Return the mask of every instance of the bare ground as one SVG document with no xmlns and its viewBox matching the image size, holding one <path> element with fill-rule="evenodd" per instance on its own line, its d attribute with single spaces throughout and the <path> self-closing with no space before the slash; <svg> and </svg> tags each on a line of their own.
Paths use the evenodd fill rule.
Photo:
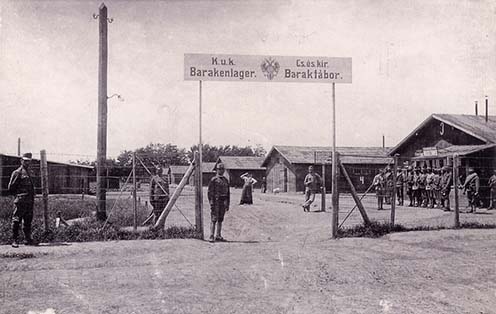
<svg viewBox="0 0 496 314">
<path fill-rule="evenodd" d="M 468 313 L 496 313 L 496 230 L 451 230 L 397 233 L 378 239 L 351 238 L 335 240 L 329 239 L 330 212 L 304 213 L 299 205 L 302 195 L 257 195 L 253 206 L 233 205 L 226 218 L 224 236 L 232 242 L 212 244 L 197 240 L 165 240 L 76 243 L 55 246 L 23 247 L 16 250 L 8 246 L 0 246 L 0 313 L 143 313 Z M 399 207 L 396 221 L 407 226 L 452 225 L 452 215 L 439 210 Z M 461 220 L 496 223 L 496 214 L 484 210 L 479 214 L 461 214 Z M 174 210 L 167 224 L 189 225 L 178 210 Z M 195 221 L 186 196 L 179 208 L 190 221 Z M 389 220 L 390 211 L 367 210 L 375 220 Z M 341 218 L 351 209 L 352 200 L 343 196 Z M 360 222 L 359 213 L 352 213 L 345 226 Z M 366 198 L 367 208 L 373 208 L 374 198 Z M 205 230 L 208 230 L 209 212 L 205 212 Z M 233 191 L 233 204 L 239 198 L 239 191 Z"/>
</svg>

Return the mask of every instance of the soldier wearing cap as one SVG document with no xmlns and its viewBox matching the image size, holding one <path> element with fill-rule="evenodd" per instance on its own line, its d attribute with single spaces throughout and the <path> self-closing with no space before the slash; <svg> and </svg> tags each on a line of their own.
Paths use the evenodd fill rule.
<svg viewBox="0 0 496 314">
<path fill-rule="evenodd" d="M 413 184 L 415 182 L 413 181 L 414 175 L 413 170 L 411 166 L 408 166 L 407 170 L 406 179 L 405 179 L 407 187 L 407 194 L 409 198 L 409 205 L 407 206 L 414 206 Z"/>
<path fill-rule="evenodd" d="M 440 193 L 441 187 L 440 189 L 441 177 L 440 170 L 441 169 L 437 168 L 433 170 L 434 174 L 432 183 L 433 189 L 433 196 L 432 203 L 431 207 L 438 208 L 436 207 L 440 206 L 440 202 L 441 196 L 440 198 Z"/>
<path fill-rule="evenodd" d="M 432 168 L 428 167 L 426 171 L 426 206 L 429 207 L 433 208 L 434 202 L 434 173 Z"/>
<path fill-rule="evenodd" d="M 230 196 L 229 183 L 227 179 L 224 175 L 225 167 L 223 163 L 218 163 L 216 167 L 216 174 L 210 181 L 208 187 L 208 198 L 211 208 L 211 232 L 209 240 L 211 242 L 219 241 L 222 242 L 227 241 L 222 236 L 222 225 L 225 214 L 229 209 L 230 201 Z"/>
<path fill-rule="evenodd" d="M 25 238 L 24 243 L 27 245 L 33 245 L 35 244 L 31 236 L 31 225 L 33 217 L 33 210 L 35 194 L 34 185 L 29 167 L 31 162 L 32 154 L 30 153 L 24 153 L 21 159 L 21 166 L 12 173 L 8 186 L 9 192 L 15 196 L 14 202 L 15 206 L 12 219 L 13 225 L 12 229 L 13 233 L 13 240 L 12 247 L 16 248 L 19 246 L 18 241 L 20 225 L 22 221 L 23 226 L 24 238 Z"/>
<path fill-rule="evenodd" d="M 475 212 L 478 204 L 479 189 L 480 185 L 480 180 L 478 175 L 473 167 L 469 167 L 468 172 L 469 173 L 465 180 L 465 181 L 462 187 L 464 194 L 467 193 L 469 211 L 469 213 Z"/>
<path fill-rule="evenodd" d="M 421 205 L 421 193 L 419 185 L 421 175 L 419 167 L 415 167 L 414 173 L 413 175 L 412 194 L 413 194 L 414 206 L 417 207 Z"/>
<path fill-rule="evenodd" d="M 396 184 L 396 191 L 398 204 L 399 206 L 403 206 L 404 204 L 404 188 L 405 176 L 402 169 L 400 168 L 399 167 L 397 171 Z"/>
<path fill-rule="evenodd" d="M 386 167 L 386 171 L 384 174 L 384 181 L 385 185 L 384 190 L 385 188 L 384 200 L 387 205 L 391 204 L 392 195 L 393 189 L 393 175 L 389 166 Z"/>
<path fill-rule="evenodd" d="M 444 211 L 450 211 L 450 199 L 449 195 L 450 195 L 452 180 L 452 176 L 451 169 L 447 166 L 446 166 L 442 168 L 442 173 L 440 183 L 440 189 L 441 199 L 440 204 Z"/>
<path fill-rule="evenodd" d="M 168 179 L 163 177 L 163 172 L 161 166 L 156 167 L 152 168 L 152 176 L 150 182 L 150 191 L 149 195 L 150 203 L 153 209 L 153 213 L 156 221 L 159 218 L 163 211 L 169 201 L 169 184 Z"/>
<path fill-rule="evenodd" d="M 419 202 L 420 202 L 419 206 L 426 207 L 427 205 L 427 200 L 426 181 L 427 178 L 426 169 L 424 166 L 421 170 L 419 177 L 418 183 L 419 189 L 419 194 L 420 198 Z"/>
<path fill-rule="evenodd" d="M 384 183 L 384 174 L 385 170 L 381 169 L 379 173 L 373 178 L 373 182 L 372 185 L 374 186 L 377 198 L 378 206 L 378 210 L 383 210 L 383 203 Z"/>
</svg>

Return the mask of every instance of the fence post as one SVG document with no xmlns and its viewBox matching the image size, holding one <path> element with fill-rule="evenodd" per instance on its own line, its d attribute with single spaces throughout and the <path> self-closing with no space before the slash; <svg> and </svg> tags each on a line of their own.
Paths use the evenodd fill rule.
<svg viewBox="0 0 496 314">
<path fill-rule="evenodd" d="M 391 226 L 394 226 L 395 222 L 395 217 L 396 201 L 396 197 L 397 189 L 396 185 L 398 161 L 398 154 L 394 154 L 394 160 L 392 177 L 392 181 L 393 187 L 392 186 L 391 205 L 391 213 L 390 222 Z"/>
<path fill-rule="evenodd" d="M 194 162 L 195 170 L 194 174 L 195 192 L 195 219 L 196 231 L 201 235 L 201 239 L 205 238 L 204 237 L 203 232 L 203 223 L 202 200 L 203 202 L 202 193 L 202 185 L 200 172 L 201 172 L 199 160 L 199 153 L 195 151 L 194 156 Z"/>
<path fill-rule="evenodd" d="M 331 186 L 332 194 L 332 206 L 331 229 L 331 238 L 337 238 L 337 235 L 339 226 L 338 222 L 339 214 L 339 201 L 338 182 L 337 178 L 338 174 L 339 156 L 339 152 L 333 152 L 332 161 L 332 188 Z"/>
<path fill-rule="evenodd" d="M 41 149 L 40 154 L 40 165 L 41 183 L 43 203 L 44 228 L 45 232 L 48 232 L 49 228 L 48 223 L 48 193 L 49 195 L 48 186 L 48 169 L 46 155 L 46 151 Z"/>
<path fill-rule="evenodd" d="M 452 162 L 453 170 L 453 176 L 454 196 L 455 196 L 454 203 L 454 228 L 459 228 L 460 226 L 459 213 L 459 200 L 458 179 L 459 174 L 458 167 L 458 155 L 454 153 L 453 158 L 453 164 Z"/>
<path fill-rule="evenodd" d="M 133 229 L 136 233 L 137 229 L 137 191 L 136 172 L 136 154 L 137 153 L 133 152 L 132 159 L 132 166 L 133 186 Z"/>
<path fill-rule="evenodd" d="M 322 166 L 322 196 L 321 207 L 321 211 L 326 211 L 326 176 L 325 165 L 325 161 L 323 161 Z"/>
</svg>

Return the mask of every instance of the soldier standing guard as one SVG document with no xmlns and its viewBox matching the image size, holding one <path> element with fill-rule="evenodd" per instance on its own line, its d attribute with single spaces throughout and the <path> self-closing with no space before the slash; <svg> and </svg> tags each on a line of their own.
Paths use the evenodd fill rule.
<svg viewBox="0 0 496 314">
<path fill-rule="evenodd" d="M 225 214 L 229 210 L 230 200 L 229 182 L 226 177 L 223 175 L 225 170 L 224 164 L 220 163 L 216 165 L 216 175 L 210 181 L 208 187 L 208 198 L 211 209 L 211 234 L 209 240 L 212 243 L 216 241 L 225 242 L 227 241 L 222 237 L 222 224 Z M 215 234 L 216 226 L 217 224 L 217 231 Z"/>
<path fill-rule="evenodd" d="M 20 225 L 22 220 L 23 225 L 24 239 L 25 237 L 24 244 L 29 245 L 35 245 L 35 244 L 31 236 L 31 225 L 33 217 L 33 210 L 35 193 L 34 186 L 29 167 L 31 161 L 32 155 L 31 153 L 24 153 L 21 159 L 21 166 L 12 173 L 8 186 L 9 192 L 15 195 L 14 203 L 15 207 L 12 219 L 13 225 L 12 229 L 13 233 L 13 240 L 12 247 L 17 248 L 19 247 L 18 240 Z"/>
<path fill-rule="evenodd" d="M 150 182 L 150 193 L 149 197 L 150 199 L 150 203 L 153 209 L 153 215 L 156 222 L 169 201 L 169 185 L 168 180 L 162 177 L 162 169 L 159 167 L 157 167 L 153 170 L 154 172 Z"/>
</svg>

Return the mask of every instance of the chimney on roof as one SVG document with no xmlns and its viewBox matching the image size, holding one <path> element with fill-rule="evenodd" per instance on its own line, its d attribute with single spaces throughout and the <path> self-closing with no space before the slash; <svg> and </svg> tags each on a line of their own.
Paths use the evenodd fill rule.
<svg viewBox="0 0 496 314">
<path fill-rule="evenodd" d="M 385 149 L 385 135 L 382 135 L 382 148 Z"/>
<path fill-rule="evenodd" d="M 488 97 L 486 94 L 485 99 L 485 121 L 487 124 L 488 120 Z"/>
<path fill-rule="evenodd" d="M 478 103 L 479 102 L 475 101 L 475 115 L 478 116 Z"/>
</svg>

